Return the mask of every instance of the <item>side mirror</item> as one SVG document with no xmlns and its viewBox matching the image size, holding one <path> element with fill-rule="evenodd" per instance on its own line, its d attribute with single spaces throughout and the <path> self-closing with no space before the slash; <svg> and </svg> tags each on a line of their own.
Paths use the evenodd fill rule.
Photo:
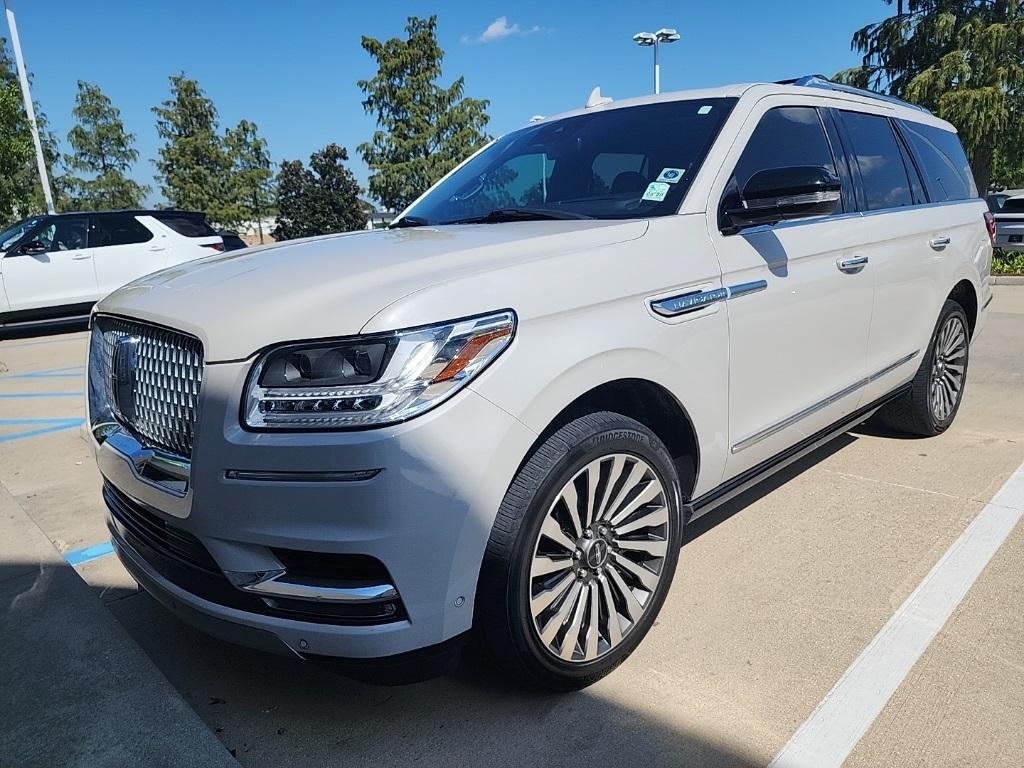
<svg viewBox="0 0 1024 768">
<path fill-rule="evenodd" d="M 738 229 L 755 225 L 776 223 L 780 221 L 833 214 L 841 198 L 841 181 L 829 168 L 814 166 L 793 166 L 761 170 L 749 178 L 740 195 L 740 207 L 728 209 L 725 213 L 732 226 Z"/>
<path fill-rule="evenodd" d="M 41 255 L 47 253 L 48 249 L 47 245 L 38 240 L 32 240 L 20 246 L 17 250 L 16 255 L 28 255 L 32 256 Z"/>
</svg>

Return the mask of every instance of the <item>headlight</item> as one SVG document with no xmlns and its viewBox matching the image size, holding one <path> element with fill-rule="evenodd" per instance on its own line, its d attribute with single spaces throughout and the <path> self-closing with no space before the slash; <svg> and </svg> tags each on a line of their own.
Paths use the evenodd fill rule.
<svg viewBox="0 0 1024 768">
<path fill-rule="evenodd" d="M 511 342 L 515 327 L 515 314 L 510 310 L 493 314 L 383 335 L 288 345 L 266 352 L 258 361 L 248 379 L 243 410 L 246 426 L 257 428 L 312 429 L 375 426 L 404 421 L 423 412 L 450 397 L 494 360 Z"/>
</svg>

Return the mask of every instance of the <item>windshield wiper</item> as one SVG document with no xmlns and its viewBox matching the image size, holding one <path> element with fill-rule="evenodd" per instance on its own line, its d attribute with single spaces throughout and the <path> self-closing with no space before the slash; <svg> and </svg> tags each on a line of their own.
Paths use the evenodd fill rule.
<svg viewBox="0 0 1024 768">
<path fill-rule="evenodd" d="M 460 224 L 493 223 L 533 220 L 567 220 L 592 219 L 587 215 L 575 212 L 530 208 L 495 208 L 485 215 L 472 217 L 445 222 L 445 224 Z"/>
<path fill-rule="evenodd" d="M 388 229 L 403 228 L 411 227 L 426 226 L 432 224 L 427 219 L 416 216 L 406 216 L 389 224 Z"/>
</svg>

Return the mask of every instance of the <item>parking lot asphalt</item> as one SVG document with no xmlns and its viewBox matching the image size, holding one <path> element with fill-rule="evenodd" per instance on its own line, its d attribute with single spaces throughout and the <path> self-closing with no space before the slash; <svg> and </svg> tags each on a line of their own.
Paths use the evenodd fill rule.
<svg viewBox="0 0 1024 768">
<path fill-rule="evenodd" d="M 82 332 L 0 341 L 0 493 L 28 523 L 10 531 L 0 548 L 5 587 L 36 567 L 19 543 L 27 530 L 40 531 L 80 579 L 57 579 L 49 597 L 55 612 L 87 606 L 106 627 L 82 654 L 105 642 L 132 657 L 136 676 L 152 696 L 137 707 L 166 698 L 168 720 L 140 719 L 136 725 L 180 733 L 179 752 L 211 749 L 194 727 L 199 719 L 241 766 L 322 765 L 765 766 L 811 718 L 819 717 L 836 685 L 862 673 L 860 660 L 934 573 L 1024 460 L 1024 287 L 998 286 L 987 328 L 973 347 L 965 400 L 953 428 L 937 439 L 894 438 L 866 424 L 689 528 L 676 579 L 657 624 L 632 658 L 610 676 L 577 695 L 546 695 L 510 686 L 473 653 L 455 674 L 410 686 L 386 688 L 349 680 L 328 670 L 235 647 L 208 638 L 177 621 L 137 587 L 103 546 L 107 539 L 97 473 L 78 429 L 83 417 L 82 370 L 87 336 Z M 949 616 L 929 629 L 928 641 L 850 746 L 848 766 L 1019 766 L 1024 764 L 1024 525 L 992 545 L 995 552 Z M 37 688 L 38 696 L 14 696 L 13 739 L 0 737 L 0 765 L 34 764 L 16 752 L 18 732 L 45 718 L 61 692 L 37 683 L 38 667 L 4 665 L 18 689 Z M 176 764 L 173 738 L 151 741 L 151 765 Z M 99 737 L 69 765 L 106 765 Z M 98 722 L 99 715 L 78 719 L 114 739 L 118 729 Z M 61 623 L 50 621 L 35 641 L 45 645 Z M 110 686 L 131 684 L 110 670 Z M 1 648 L 26 634 L 7 632 Z M 62 643 L 58 652 L 76 655 L 75 644 Z M 83 665 L 70 658 L 63 663 L 73 672 Z M 20 621 L 8 608 L 3 623 Z"/>
</svg>

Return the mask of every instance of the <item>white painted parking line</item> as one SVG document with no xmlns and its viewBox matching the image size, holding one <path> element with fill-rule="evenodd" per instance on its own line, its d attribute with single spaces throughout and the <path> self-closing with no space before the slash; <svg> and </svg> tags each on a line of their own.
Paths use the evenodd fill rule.
<svg viewBox="0 0 1024 768">
<path fill-rule="evenodd" d="M 838 768 L 846 759 L 914 665 L 962 600 L 974 582 L 1024 514 L 1024 465 L 1021 465 L 940 559 L 929 573 L 853 663 L 771 763 L 769 768 Z"/>
</svg>

